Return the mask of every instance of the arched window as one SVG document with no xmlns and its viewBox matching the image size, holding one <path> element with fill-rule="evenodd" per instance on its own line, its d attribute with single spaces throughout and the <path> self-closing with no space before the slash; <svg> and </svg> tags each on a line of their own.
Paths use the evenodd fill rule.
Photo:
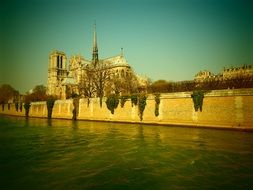
<svg viewBox="0 0 253 190">
<path fill-rule="evenodd" d="M 59 68 L 59 63 L 60 59 L 59 61 L 59 56 L 57 56 L 57 68 Z"/>
</svg>

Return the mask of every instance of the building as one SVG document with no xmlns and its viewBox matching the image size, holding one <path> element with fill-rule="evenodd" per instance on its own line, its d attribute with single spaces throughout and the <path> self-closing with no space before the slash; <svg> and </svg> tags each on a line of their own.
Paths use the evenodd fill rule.
<svg viewBox="0 0 253 190">
<path fill-rule="evenodd" d="M 223 72 L 222 73 L 223 78 L 226 80 L 232 79 L 234 78 L 238 78 L 238 77 L 240 78 L 253 77 L 253 65 L 244 65 L 240 67 L 238 67 L 224 68 Z"/>
<path fill-rule="evenodd" d="M 198 82 L 202 82 L 207 79 L 213 78 L 214 76 L 210 71 L 204 70 L 205 71 L 201 71 L 196 74 L 194 78 L 195 81 Z"/>
<path fill-rule="evenodd" d="M 103 59 L 99 59 L 97 41 L 96 26 L 94 26 L 93 43 L 92 60 L 88 60 L 84 57 L 80 55 L 76 55 L 70 56 L 68 65 L 67 62 L 67 57 L 65 53 L 60 51 L 54 51 L 50 54 L 49 59 L 48 73 L 47 94 L 57 96 L 62 99 L 69 98 L 71 94 L 78 94 L 83 96 L 87 96 L 81 92 L 80 87 L 82 85 L 83 81 L 89 79 L 88 74 L 89 68 L 100 68 L 103 66 L 102 70 L 107 70 L 109 74 L 110 81 L 111 82 L 107 81 L 107 91 L 102 94 L 106 95 L 112 93 L 116 93 L 116 90 L 115 90 L 117 86 L 115 81 L 119 81 L 127 83 L 135 83 L 136 88 L 145 89 L 147 83 L 147 79 L 139 76 L 134 72 L 132 68 L 128 63 L 123 54 L 123 49 L 121 49 L 120 55 L 115 56 L 108 58 Z M 126 90 L 118 92 L 117 93 L 132 93 Z"/>
<path fill-rule="evenodd" d="M 54 51 L 50 54 L 49 59 L 48 74 L 47 93 L 47 94 L 51 95 L 55 95 L 60 97 L 64 97 L 64 93 L 66 90 L 66 86 L 63 85 L 66 81 L 68 77 L 67 62 L 67 58 L 65 53 L 60 51 Z"/>
<path fill-rule="evenodd" d="M 204 70 L 197 73 L 194 78 L 194 81 L 198 82 L 202 82 L 210 80 L 217 80 L 224 81 L 233 79 L 238 78 L 252 78 L 253 76 L 253 65 L 245 65 L 238 67 L 224 68 L 222 72 L 216 75 L 215 75 L 209 71 Z"/>
</svg>

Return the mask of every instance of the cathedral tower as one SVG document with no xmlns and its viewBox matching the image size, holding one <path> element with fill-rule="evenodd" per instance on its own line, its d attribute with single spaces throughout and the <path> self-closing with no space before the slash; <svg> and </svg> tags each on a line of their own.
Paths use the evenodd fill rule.
<svg viewBox="0 0 253 190">
<path fill-rule="evenodd" d="M 65 53 L 60 51 L 54 51 L 50 54 L 49 58 L 48 75 L 47 94 L 61 96 L 62 92 L 61 85 L 62 80 L 67 77 L 67 66 L 66 62 L 67 58 Z"/>
</svg>

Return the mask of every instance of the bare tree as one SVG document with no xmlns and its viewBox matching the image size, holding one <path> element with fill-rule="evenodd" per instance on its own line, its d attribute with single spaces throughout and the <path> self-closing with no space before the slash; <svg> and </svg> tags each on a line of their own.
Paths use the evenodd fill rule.
<svg viewBox="0 0 253 190">
<path fill-rule="evenodd" d="M 85 74 L 81 79 L 81 81 L 79 85 L 79 92 L 85 96 L 86 97 L 90 98 L 95 97 L 99 97 L 100 99 L 100 105 L 102 108 L 102 99 L 104 95 L 105 89 L 107 84 L 110 79 L 111 72 L 110 71 L 109 67 L 107 67 L 107 65 L 102 62 L 97 62 L 99 63 L 88 65 L 85 70 Z"/>
<path fill-rule="evenodd" d="M 37 85 L 33 88 L 33 92 L 31 94 L 32 101 L 42 101 L 46 100 L 47 97 L 46 92 L 46 87 L 43 85 Z"/>
<path fill-rule="evenodd" d="M 100 98 L 100 105 L 102 108 L 102 99 L 104 95 L 105 89 L 106 86 L 109 80 L 110 80 L 111 72 L 108 66 L 102 62 L 100 62 L 97 64 L 92 66 L 92 72 L 93 72 L 92 76 L 92 81 L 96 91 L 96 96 Z"/>
<path fill-rule="evenodd" d="M 14 101 L 18 99 L 19 93 L 18 91 L 17 91 L 11 86 L 7 84 L 4 84 L 0 86 L 0 102 L 1 104 L 8 103 L 9 99 L 10 100 Z"/>
<path fill-rule="evenodd" d="M 126 92 L 129 92 L 127 93 L 132 94 L 137 93 L 140 86 L 138 81 L 135 75 L 129 75 L 128 77 L 127 75 L 124 81 L 124 85 Z"/>
<path fill-rule="evenodd" d="M 136 77 L 132 75 L 128 75 L 123 77 L 120 77 L 116 75 L 110 75 L 112 76 L 110 79 L 109 84 L 106 90 L 107 90 L 107 94 L 111 94 L 112 93 L 122 95 L 128 95 L 130 94 L 137 93 L 139 88 L 139 84 L 138 81 Z"/>
<path fill-rule="evenodd" d="M 117 95 L 124 93 L 122 92 L 123 90 L 123 82 L 121 78 L 117 77 L 112 75 L 109 81 L 108 82 L 108 86 L 107 84 L 106 89 L 105 91 L 106 95 L 111 94 L 119 94 Z"/>
<path fill-rule="evenodd" d="M 86 72 L 84 76 L 83 74 L 80 80 L 79 87 L 78 85 L 80 94 L 84 95 L 84 97 L 91 98 L 95 96 L 96 89 L 93 83 L 94 73 L 91 69 L 88 68 L 85 70 Z"/>
</svg>

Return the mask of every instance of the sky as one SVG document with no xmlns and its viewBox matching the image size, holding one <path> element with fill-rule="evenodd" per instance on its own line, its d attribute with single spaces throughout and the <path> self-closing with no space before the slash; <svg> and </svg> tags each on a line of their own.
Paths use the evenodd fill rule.
<svg viewBox="0 0 253 190">
<path fill-rule="evenodd" d="M 96 20 L 99 57 L 104 58 L 119 55 L 122 47 L 125 57 L 136 73 L 147 76 L 154 81 L 161 79 L 172 81 L 192 80 L 195 74 L 201 70 L 208 70 L 216 74 L 222 71 L 224 67 L 240 66 L 244 64 L 253 64 L 253 1 L 247 0 L 0 0 L 0 84 L 9 84 L 22 93 L 27 91 L 40 84 L 47 85 L 47 72 L 50 52 L 54 50 L 64 51 L 69 56 L 81 53 L 86 59 L 91 59 L 92 52 L 93 26 Z"/>
</svg>

